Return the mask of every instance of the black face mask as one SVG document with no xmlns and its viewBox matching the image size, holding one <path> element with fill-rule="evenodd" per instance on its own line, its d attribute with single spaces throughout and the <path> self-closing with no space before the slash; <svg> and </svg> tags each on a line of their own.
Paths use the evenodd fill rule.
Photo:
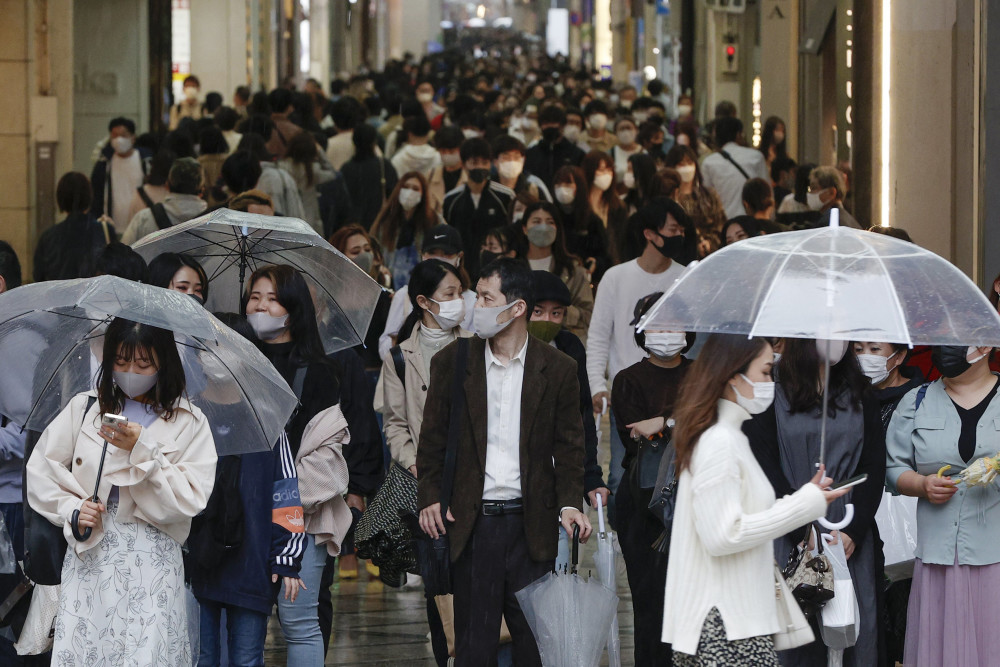
<svg viewBox="0 0 1000 667">
<path fill-rule="evenodd" d="M 489 178 L 491 172 L 487 169 L 472 169 L 468 171 L 469 179 L 474 183 L 478 184 L 486 182 Z"/>
<path fill-rule="evenodd" d="M 561 138 L 561 130 L 557 127 L 547 127 L 542 129 L 542 139 L 547 143 L 554 144 Z"/>
<path fill-rule="evenodd" d="M 656 249 L 664 256 L 671 259 L 677 259 L 682 253 L 684 249 L 685 238 L 683 235 L 671 236 L 666 236 L 657 232 L 663 242 L 662 246 L 656 246 Z"/>
<path fill-rule="evenodd" d="M 967 360 L 968 350 L 968 346 L 935 346 L 932 352 L 932 360 L 935 366 L 945 378 L 954 378 L 960 375 L 970 368 L 971 364 Z"/>
<path fill-rule="evenodd" d="M 480 267 L 484 267 L 495 260 L 502 256 L 500 255 L 502 254 L 484 250 L 480 254 Z"/>
<path fill-rule="evenodd" d="M 658 143 L 654 143 L 650 145 L 649 153 L 653 155 L 662 155 L 663 151 L 663 143 L 662 142 Z"/>
</svg>

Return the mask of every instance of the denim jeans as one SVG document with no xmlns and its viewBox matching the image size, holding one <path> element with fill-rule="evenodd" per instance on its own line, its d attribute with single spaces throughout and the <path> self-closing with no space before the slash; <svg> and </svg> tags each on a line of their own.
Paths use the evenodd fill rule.
<svg viewBox="0 0 1000 667">
<path fill-rule="evenodd" d="M 615 496 L 624 474 L 624 470 L 622 466 L 625 454 L 625 449 L 618 432 L 614 413 L 610 411 L 610 449 L 611 455 L 608 476 L 608 487 L 612 494 L 608 500 L 607 507 L 607 513 L 608 521 L 615 530 L 617 530 L 616 516 L 615 511 L 616 507 Z"/>
<path fill-rule="evenodd" d="M 200 633 L 200 653 L 197 667 L 217 667 L 222 664 L 222 613 L 225 609 L 228 663 L 232 667 L 264 667 L 263 654 L 267 630 L 268 616 L 259 612 L 237 606 L 224 604 L 208 600 L 198 600 L 201 612 Z"/>
<path fill-rule="evenodd" d="M 287 646 L 287 665 L 297 667 L 323 667 L 325 658 L 318 617 L 318 600 L 323 570 L 326 563 L 327 548 L 322 545 L 316 546 L 313 535 L 307 534 L 305 548 L 301 563 L 300 577 L 306 588 L 300 588 L 295 603 L 284 599 L 284 584 L 278 598 L 279 618 Z"/>
</svg>

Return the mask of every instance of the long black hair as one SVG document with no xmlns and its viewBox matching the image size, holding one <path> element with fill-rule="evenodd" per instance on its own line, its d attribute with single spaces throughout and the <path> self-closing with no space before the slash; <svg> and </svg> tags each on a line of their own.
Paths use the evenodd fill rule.
<svg viewBox="0 0 1000 667">
<path fill-rule="evenodd" d="M 823 363 L 817 349 L 817 342 L 813 339 L 786 338 L 778 371 L 778 381 L 787 397 L 792 412 L 809 412 L 819 409 L 822 403 L 820 367 Z M 828 415 L 834 417 L 838 409 L 847 409 L 849 402 L 858 406 L 869 383 L 861 369 L 852 345 L 848 343 L 844 357 L 830 368 L 828 408 Z"/>
<path fill-rule="evenodd" d="M 298 271 L 289 265 L 269 265 L 256 269 L 246 283 L 246 289 L 242 298 L 241 309 L 245 314 L 251 291 L 255 283 L 262 278 L 270 280 L 274 286 L 278 303 L 288 311 L 289 331 L 293 342 L 290 360 L 295 366 L 304 366 L 310 363 L 327 361 L 318 328 L 315 307 L 307 284 Z"/>
<path fill-rule="evenodd" d="M 202 284 L 202 300 L 207 303 L 209 288 L 207 273 L 198 261 L 188 255 L 181 253 L 161 253 L 149 263 L 147 271 L 147 283 L 157 287 L 168 288 L 177 272 L 184 267 L 191 268 L 197 273 Z"/>
<path fill-rule="evenodd" d="M 157 381 L 152 391 L 151 410 L 168 421 L 173 418 L 177 400 L 185 393 L 186 380 L 183 368 L 172 331 L 115 317 L 108 326 L 104 336 L 103 357 L 97 378 L 98 403 L 102 414 L 119 414 L 123 409 L 127 397 L 114 381 L 114 367 L 118 358 L 128 361 L 138 358 L 147 358 L 157 369 Z"/>
<path fill-rule="evenodd" d="M 644 152 L 629 156 L 628 161 L 632 166 L 635 183 L 635 188 L 629 191 L 625 199 L 626 203 L 633 206 L 637 209 L 642 207 L 651 196 L 652 184 L 657 175 L 656 160 L 650 155 Z"/>
<path fill-rule="evenodd" d="M 531 214 L 539 210 L 545 211 L 552 216 L 556 230 L 556 238 L 551 247 L 553 260 L 553 273 L 560 276 L 564 273 L 572 275 L 577 265 L 582 265 L 582 260 L 568 252 L 565 243 L 565 231 L 563 218 L 556 204 L 546 201 L 537 201 L 527 206 L 525 210 L 520 224 L 516 226 L 517 240 L 517 253 L 519 257 L 526 258 L 528 242 L 525 230 Z"/>
<path fill-rule="evenodd" d="M 398 345 L 409 338 L 417 322 L 422 320 L 424 309 L 417 304 L 417 297 L 421 296 L 430 299 L 442 281 L 449 273 L 455 276 L 459 281 L 463 292 L 468 288 L 460 270 L 450 264 L 438 259 L 428 259 L 417 264 L 412 270 L 407 287 L 407 295 L 412 306 L 412 310 L 401 327 L 396 340 Z"/>
</svg>

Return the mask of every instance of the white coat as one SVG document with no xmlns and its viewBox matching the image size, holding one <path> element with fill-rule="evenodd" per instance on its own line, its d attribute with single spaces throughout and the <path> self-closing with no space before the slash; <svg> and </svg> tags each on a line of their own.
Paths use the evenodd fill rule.
<svg viewBox="0 0 1000 667">
<path fill-rule="evenodd" d="M 170 421 L 159 418 L 142 431 L 131 453 L 108 444 L 98 495 L 105 502 L 113 486 L 119 486 L 118 522 L 140 522 L 152 525 L 181 544 L 187 539 L 192 518 L 204 509 L 214 486 L 217 454 L 209 422 L 202 412 L 185 399 L 180 398 Z M 70 524 L 71 516 L 93 493 L 105 441 L 99 436 L 100 410 L 98 401 L 84 414 L 91 391 L 76 395 L 43 432 L 27 464 L 27 496 L 30 506 L 56 526 L 61 526 L 68 542 L 79 554 L 99 544 L 104 533 L 94 528 L 89 539 L 79 543 L 72 535 Z"/>
</svg>

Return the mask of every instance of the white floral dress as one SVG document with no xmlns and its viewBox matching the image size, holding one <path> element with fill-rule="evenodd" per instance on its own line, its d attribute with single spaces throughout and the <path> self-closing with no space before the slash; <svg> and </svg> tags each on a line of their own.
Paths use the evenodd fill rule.
<svg viewBox="0 0 1000 667">
<path fill-rule="evenodd" d="M 155 527 L 142 523 L 116 522 L 117 502 L 108 502 L 103 521 L 105 533 L 99 544 L 78 556 L 73 549 L 68 549 L 63 568 L 59 611 L 55 626 L 53 664 L 68 667 L 190 666 L 192 662 L 191 647 L 187 632 L 187 618 L 181 545 Z"/>
</svg>

